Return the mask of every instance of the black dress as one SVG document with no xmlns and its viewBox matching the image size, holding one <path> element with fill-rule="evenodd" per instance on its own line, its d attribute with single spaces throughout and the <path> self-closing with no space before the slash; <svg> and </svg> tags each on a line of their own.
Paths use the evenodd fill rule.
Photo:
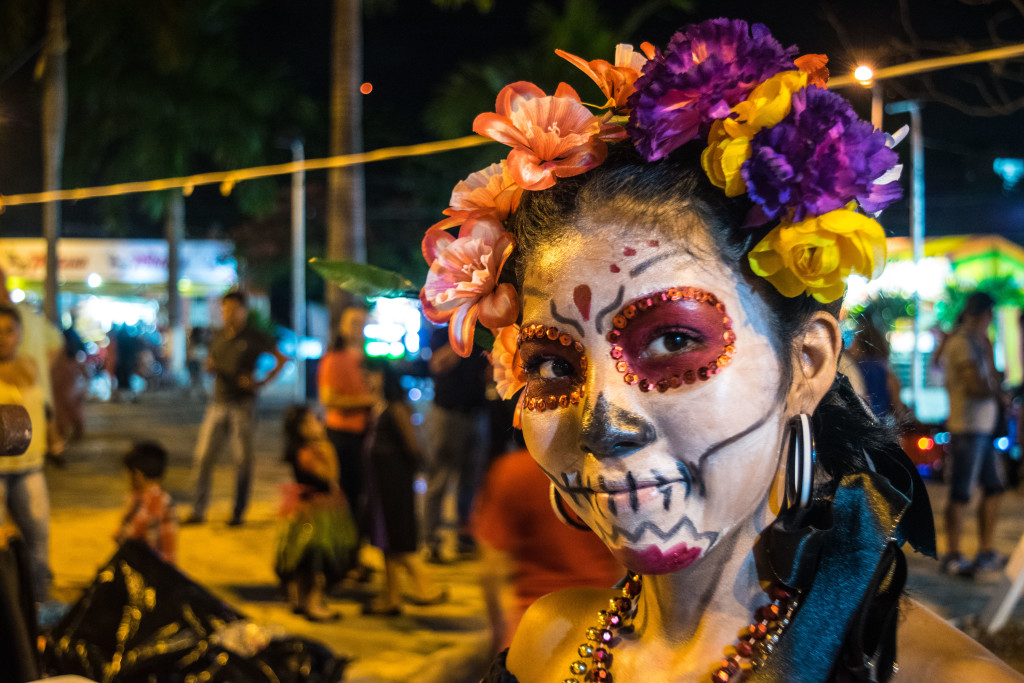
<svg viewBox="0 0 1024 683">
<path fill-rule="evenodd" d="M 408 447 L 398 422 L 400 408 L 394 403 L 389 403 L 388 407 L 377 419 L 370 438 L 369 456 L 370 482 L 369 498 L 370 508 L 370 539 L 372 544 L 388 554 L 401 554 L 415 552 L 418 544 L 414 491 L 414 482 L 418 467 L 417 454 Z"/>
</svg>

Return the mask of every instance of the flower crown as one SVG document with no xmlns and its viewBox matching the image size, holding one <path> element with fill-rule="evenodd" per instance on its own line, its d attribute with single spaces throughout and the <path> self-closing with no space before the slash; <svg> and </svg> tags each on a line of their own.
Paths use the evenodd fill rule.
<svg viewBox="0 0 1024 683">
<path fill-rule="evenodd" d="M 435 323 L 448 323 L 450 344 L 460 355 L 469 356 L 477 321 L 495 333 L 495 374 L 499 390 L 508 399 L 523 383 L 511 361 L 517 335 L 518 295 L 513 285 L 498 280 L 515 243 L 503 224 L 517 207 L 523 192 L 549 189 L 559 178 L 583 174 L 605 161 L 608 142 L 628 139 L 647 161 L 655 162 L 697 137 L 707 142 L 700 161 L 710 180 L 730 197 L 746 194 L 754 205 L 742 229 L 753 230 L 771 221 L 779 221 L 748 254 L 750 267 L 788 297 L 808 295 L 825 304 L 842 297 L 851 272 L 870 278 L 878 275 L 885 262 L 885 231 L 871 216 L 900 198 L 899 165 L 892 138 L 860 120 L 846 99 L 826 89 L 828 74 L 825 55 L 796 56 L 796 47 L 783 48 L 762 24 L 749 25 L 742 20 L 712 19 L 676 32 L 663 54 L 646 42 L 638 53 L 629 45 L 617 45 L 614 62 L 587 60 L 555 50 L 594 81 L 607 99 L 596 115 L 565 82 L 550 97 L 530 82 L 515 82 L 499 92 L 495 112 L 477 115 L 472 130 L 512 147 L 506 158 L 456 184 L 444 219 L 429 228 L 421 246 L 430 270 L 420 296 L 425 316 Z M 448 231 L 459 226 L 457 237 Z"/>
</svg>

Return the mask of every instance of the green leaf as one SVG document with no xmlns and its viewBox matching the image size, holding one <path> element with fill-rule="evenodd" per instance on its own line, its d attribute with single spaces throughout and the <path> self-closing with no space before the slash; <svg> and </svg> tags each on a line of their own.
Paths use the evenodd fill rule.
<svg viewBox="0 0 1024 683">
<path fill-rule="evenodd" d="M 315 258 L 309 261 L 310 266 L 325 279 L 343 289 L 361 297 L 418 298 L 418 290 L 411 281 L 401 274 L 371 265 L 347 261 L 327 260 Z"/>
<path fill-rule="evenodd" d="M 495 339 L 495 337 L 492 331 L 481 324 L 477 324 L 474 334 L 474 344 L 487 352 L 492 351 Z"/>
</svg>

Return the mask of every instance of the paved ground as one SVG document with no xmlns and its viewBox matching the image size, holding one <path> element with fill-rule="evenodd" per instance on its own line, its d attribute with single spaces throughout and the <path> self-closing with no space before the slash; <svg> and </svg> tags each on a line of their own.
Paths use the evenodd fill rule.
<svg viewBox="0 0 1024 683">
<path fill-rule="evenodd" d="M 472 561 L 432 568 L 438 580 L 450 588 L 451 602 L 443 606 L 407 609 L 402 617 L 362 617 L 360 607 L 380 585 L 380 572 L 375 573 L 373 582 L 340 592 L 334 604 L 345 616 L 339 623 L 312 624 L 292 614 L 277 591 L 271 562 L 279 523 L 276 515 L 277 485 L 290 476 L 280 459 L 279 418 L 282 402 L 266 404 L 257 434 L 257 476 L 249 523 L 238 529 L 226 526 L 233 484 L 229 465 L 220 466 L 215 475 L 214 501 L 207 524 L 181 529 L 179 565 L 188 574 L 259 623 L 282 625 L 289 632 L 315 638 L 353 659 L 346 680 L 356 683 L 409 681 L 458 683 L 477 680 L 486 666 L 488 641 L 482 599 L 476 580 L 478 564 Z M 52 508 L 52 559 L 57 597 L 71 602 L 115 549 L 111 539 L 127 484 L 120 467 L 120 456 L 135 438 L 157 438 L 172 452 L 167 484 L 178 500 L 186 500 L 191 453 L 204 401 L 164 394 L 143 396 L 139 403 L 88 405 L 88 436 L 70 450 L 68 468 L 48 471 Z M 949 619 L 963 620 L 980 611 L 999 587 L 999 576 L 970 581 L 939 575 L 934 561 L 911 554 L 909 592 Z M 1008 553 L 1024 533 L 1024 495 L 1008 494 L 1000 534 L 1001 549 Z M 1024 603 L 1016 607 L 1010 627 L 993 644 L 1019 670 L 1024 671 L 1024 648 L 1018 646 L 1024 631 Z M 945 498 L 945 487 L 930 484 L 930 492 L 939 509 Z M 965 550 L 973 553 L 975 538 L 969 537 Z M 367 559 L 379 565 L 381 559 L 370 554 Z"/>
</svg>

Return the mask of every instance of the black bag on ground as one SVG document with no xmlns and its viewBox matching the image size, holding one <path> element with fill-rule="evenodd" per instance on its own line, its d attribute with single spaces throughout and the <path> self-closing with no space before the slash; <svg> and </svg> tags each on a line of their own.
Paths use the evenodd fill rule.
<svg viewBox="0 0 1024 683">
<path fill-rule="evenodd" d="M 48 675 L 75 674 L 106 683 L 178 683 L 197 676 L 208 683 L 249 682 L 256 683 L 339 683 L 348 660 L 335 656 L 326 646 L 305 638 L 291 637 L 262 640 L 263 630 L 246 622 L 244 616 L 158 557 L 146 544 L 128 541 L 101 570 L 89 588 L 49 635 L 43 663 Z"/>
</svg>

